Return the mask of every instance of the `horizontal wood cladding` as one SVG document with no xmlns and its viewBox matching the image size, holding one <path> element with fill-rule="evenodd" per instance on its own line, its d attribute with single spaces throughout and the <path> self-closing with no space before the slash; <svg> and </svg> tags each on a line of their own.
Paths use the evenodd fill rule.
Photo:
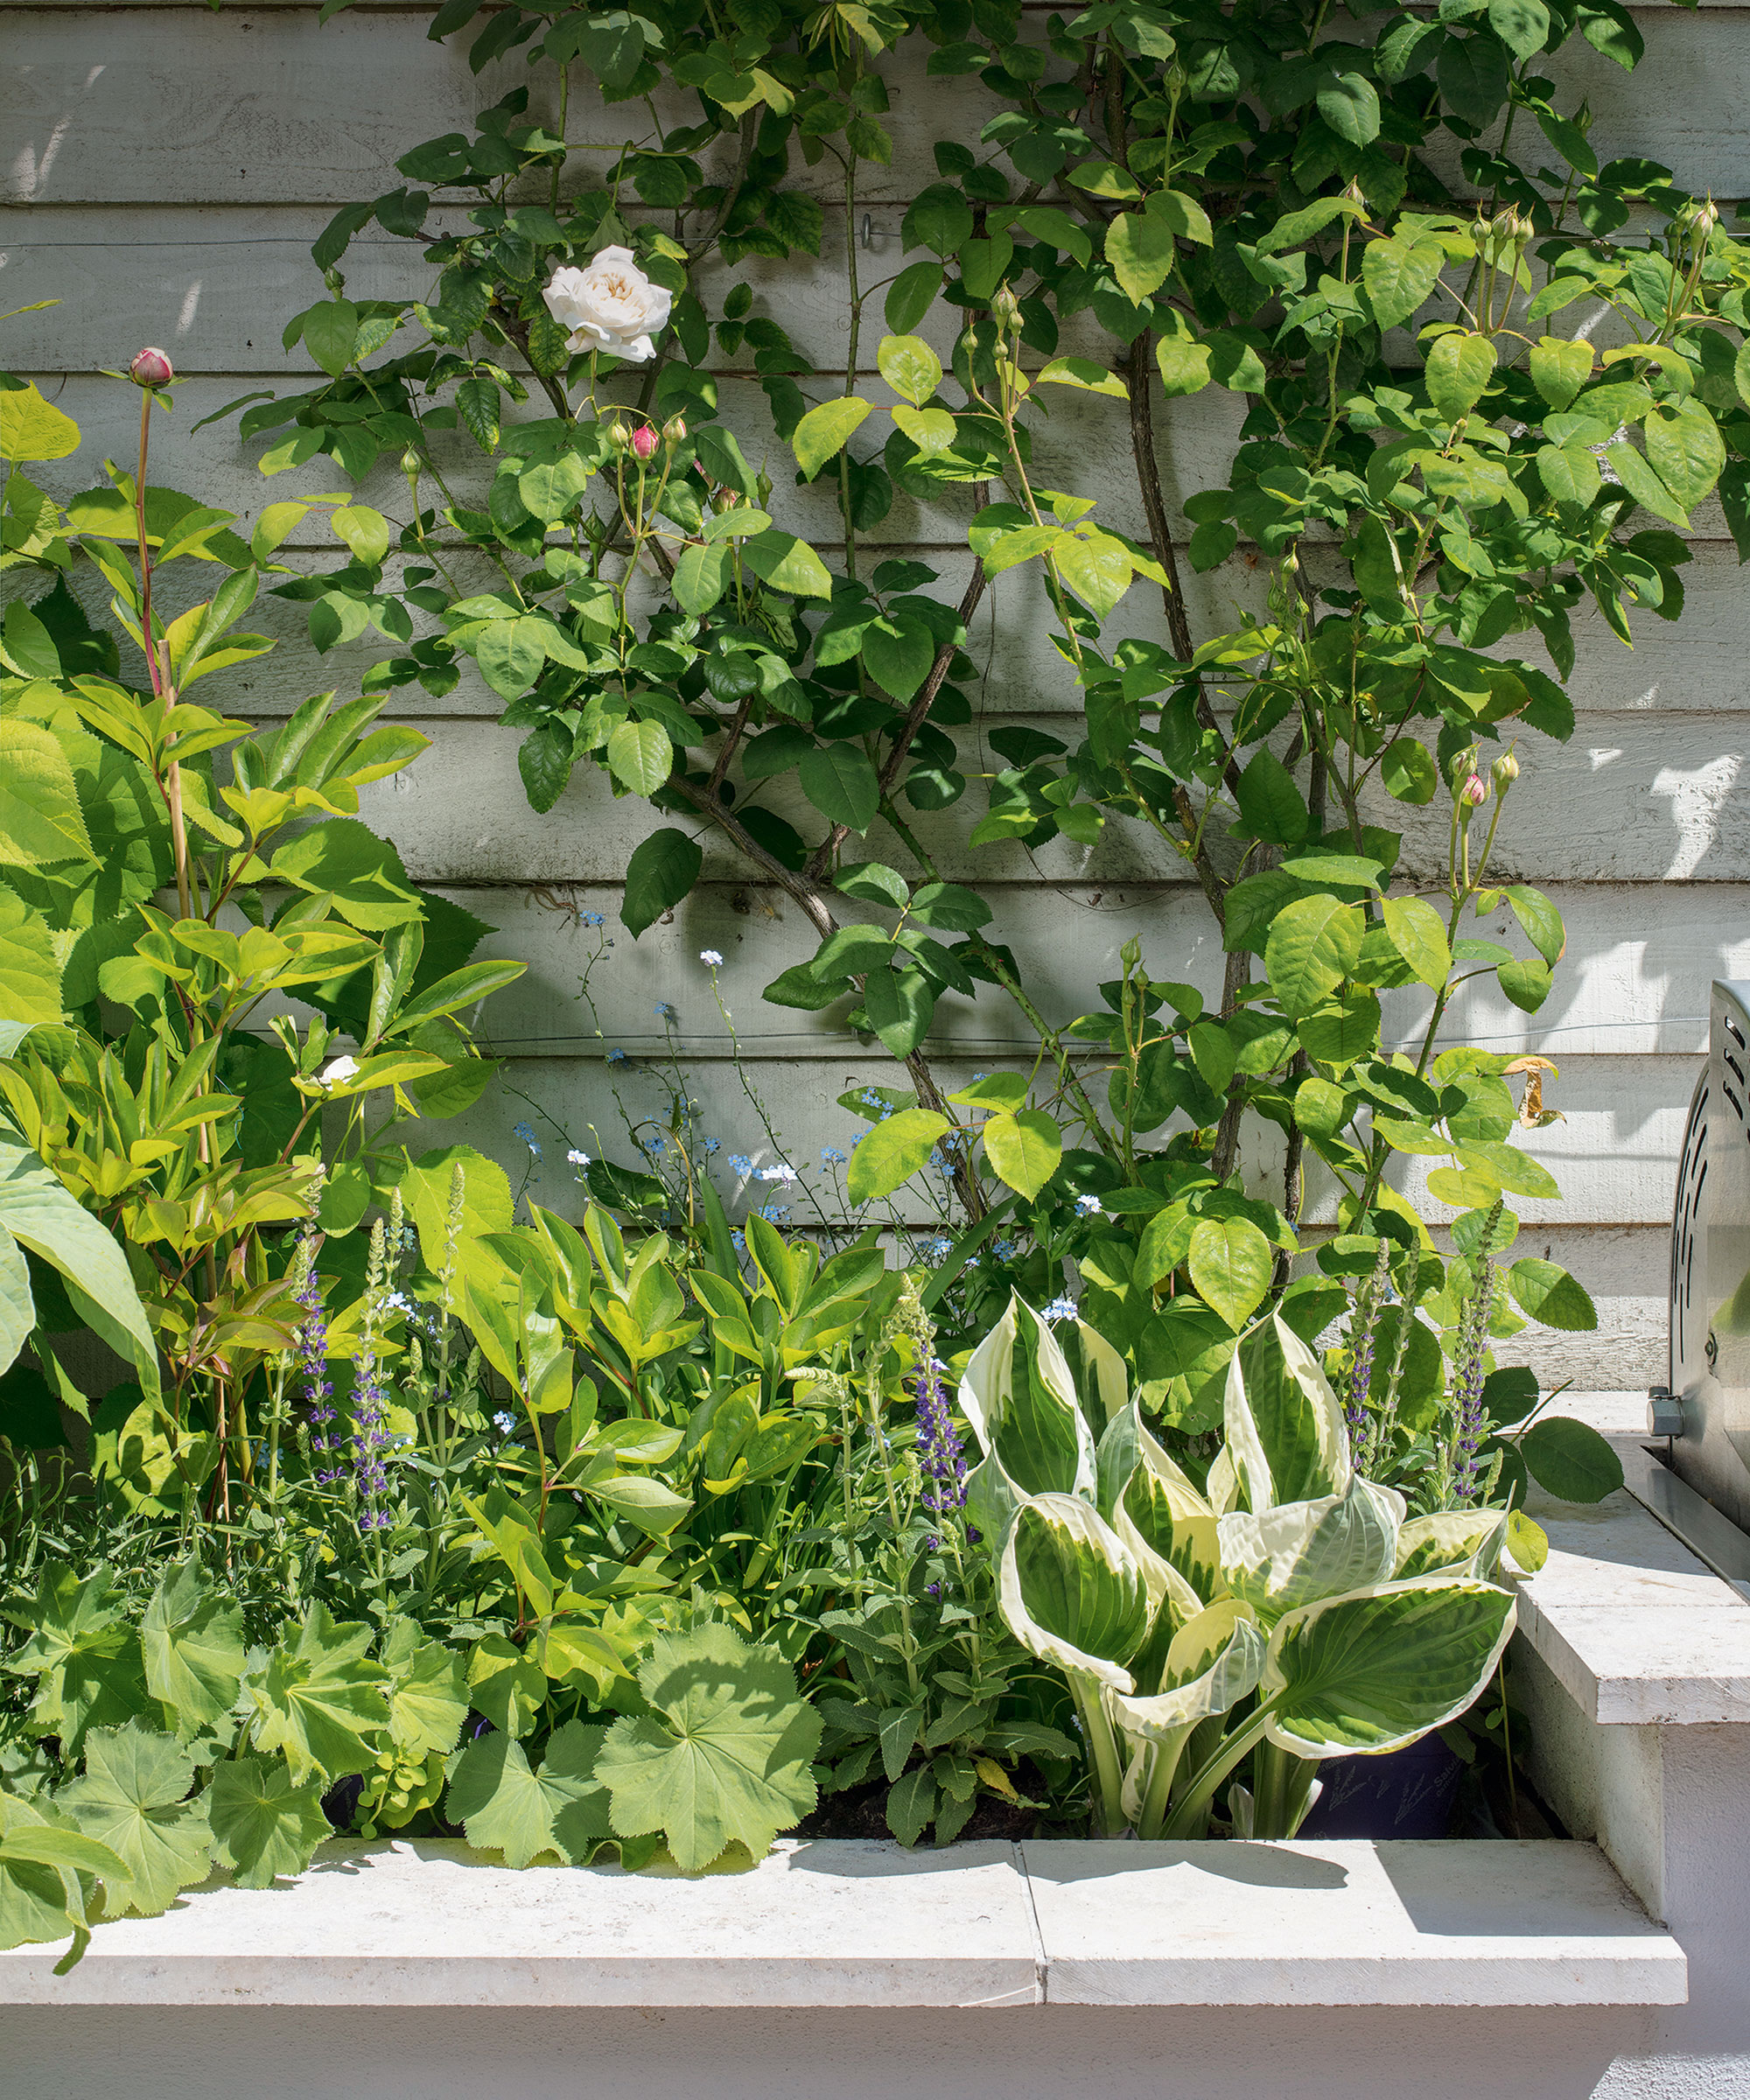
<svg viewBox="0 0 1750 2100">
<path fill-rule="evenodd" d="M 337 206 L 397 186 L 393 159 L 424 138 L 457 129 L 528 76 L 521 54 L 474 77 L 464 38 L 430 43 L 426 0 L 376 0 L 318 28 L 314 0 L 271 0 L 218 13 L 178 0 L 102 6 L 13 0 L 0 55 L 0 308 L 57 300 L 7 325 L 5 354 L 82 424 L 84 448 L 41 478 L 65 496 L 131 452 L 134 395 L 96 374 L 157 340 L 190 377 L 155 443 L 156 474 L 251 522 L 265 502 L 346 485 L 329 460 L 263 481 L 231 422 L 192 427 L 239 395 L 316 384 L 303 353 L 280 346 L 285 318 L 323 294 L 308 247 Z M 1740 717 L 1750 705 L 1750 602 L 1717 504 L 1698 508 L 1682 625 L 1641 614 L 1630 652 L 1589 612 L 1576 617 L 1578 731 L 1564 747 L 1528 735 L 1497 864 L 1549 890 L 1568 919 L 1570 953 L 1542 1013 L 1524 1016 L 1488 984 L 1460 990 L 1442 1037 L 1549 1054 L 1562 1069 L 1547 1095 L 1567 1119 L 1527 1137 L 1567 1193 L 1560 1207 L 1521 1202 L 1523 1251 L 1549 1252 L 1586 1280 L 1600 1309 L 1596 1334 L 1527 1333 L 1517 1346 L 1544 1375 L 1614 1389 L 1662 1371 L 1667 1215 L 1684 1109 L 1705 1040 L 1708 981 L 1750 972 L 1750 828 Z M 530 970 L 491 1011 L 501 1079 L 473 1111 L 413 1141 L 475 1141 L 520 1172 L 531 1162 L 510 1126 L 528 1116 L 542 1134 L 540 1200 L 576 1208 L 564 1143 L 632 1158 L 621 1117 L 667 1119 L 662 1054 L 677 1048 L 702 1135 L 764 1164 L 781 1152 L 822 1189 L 821 1147 L 848 1151 L 858 1124 L 836 1096 L 892 1073 L 888 1060 L 822 1018 L 765 1005 L 760 987 L 815 946 L 797 907 L 707 840 L 706 882 L 635 943 L 616 920 L 626 858 L 652 820 L 586 766 L 550 816 L 528 809 L 498 700 L 467 664 L 453 695 L 398 694 L 394 714 L 424 726 L 434 747 L 409 774 L 367 791 L 364 814 L 398 842 L 409 865 L 497 927 L 482 952 L 524 956 Z M 942 854 L 943 872 L 984 886 L 1040 1004 L 1058 1021 L 1089 1007 L 1133 935 L 1157 971 L 1218 990 L 1222 958 L 1207 906 L 1168 850 L 1138 827 L 1114 821 L 1097 846 L 968 850 L 961 841 L 984 800 L 975 779 Z M 1632 77 L 1579 45 L 1556 63 L 1558 107 L 1589 97 L 1599 155 L 1651 155 L 1693 186 L 1738 194 L 1750 142 L 1750 9 L 1711 0 L 1699 10 L 1636 7 L 1648 56 Z M 903 209 L 934 176 L 930 144 L 944 130 L 968 140 L 998 105 L 976 80 L 928 81 L 916 50 L 892 67 L 893 164 L 860 168 L 854 222 L 829 168 L 795 173 L 825 206 L 823 255 L 708 271 L 708 298 L 742 279 L 822 373 L 805 392 L 836 391 L 846 358 L 844 248 L 869 214 L 868 276 L 899 269 Z M 994 585 L 974 627 L 976 722 L 956 734 L 969 774 L 995 769 L 989 731 L 1018 719 L 1075 738 L 1076 689 L 1054 654 L 1038 588 L 1018 575 Z M 282 646 L 200 692 L 232 712 L 272 720 L 319 686 L 348 690 L 391 646 L 378 635 L 316 657 L 298 608 L 262 597 L 250 620 Z M 1037 441 L 1040 480 L 1100 495 L 1102 522 L 1140 534 L 1124 404 L 1055 391 Z M 1175 534 L 1186 495 L 1224 480 L 1242 404 L 1217 389 L 1156 408 L 1157 457 Z M 753 374 L 727 361 L 717 378 L 723 412 L 774 475 L 781 521 L 830 550 L 837 526 L 830 491 L 797 487 Z M 930 1047 L 948 1082 L 1025 1056 L 1013 1009 L 990 991 L 942 1001 Z M 925 505 L 899 494 L 875 540 L 934 561 L 949 598 L 964 585 L 970 491 Z M 418 247 L 368 229 L 346 256 L 347 291 L 359 298 L 422 296 L 433 276 Z M 1194 632 L 1214 633 L 1263 606 L 1263 572 L 1243 554 L 1184 586 Z M 1426 882 L 1443 863 L 1443 826 L 1382 804 L 1379 815 L 1410 817 L 1402 874 Z M 572 135 L 614 141 L 642 116 L 574 93 Z M 1110 632 L 1166 640 L 1158 594 L 1138 584 Z M 320 569 L 339 550 L 315 513 L 284 550 L 293 570 Z M 614 945 L 591 970 L 595 1017 L 576 998 L 592 934 L 580 914 L 599 911 Z M 463 500 L 483 487 L 486 465 L 466 443 L 444 452 Z M 1409 992 L 1388 998 L 1388 1040 L 1414 1040 L 1426 1001 Z M 1261 1132 L 1245 1165 L 1255 1180 L 1279 1186 L 1279 1144 Z M 391 470 L 359 493 L 399 519 L 406 490 Z M 1085 318 L 1066 326 L 1062 349 L 1110 354 Z M 698 955 L 724 953 L 718 986 L 741 1036 L 732 1039 Z M 878 825 L 856 851 L 906 864 Z M 954 316 L 939 307 L 921 330 L 947 352 Z M 1332 1192 L 1312 1174 L 1308 1219 L 1328 1220 Z M 794 816 L 794 788 L 773 783 L 760 800 Z M 1473 928 L 1522 943 L 1507 918 Z M 1544 662 L 1534 637 L 1502 647 Z"/>
<path fill-rule="evenodd" d="M 1504 879 L 1654 882 L 1678 877 L 1708 883 L 1750 879 L 1750 802 L 1739 785 L 1743 766 L 1737 733 L 1710 715 L 1589 717 L 1565 746 L 1528 737 L 1520 747 L 1524 769 L 1502 824 L 1492 865 Z M 453 718 L 424 724 L 433 746 L 410 771 L 364 791 L 362 813 L 396 839 L 421 878 L 454 882 L 527 880 L 611 881 L 621 876 L 631 848 L 651 823 L 640 801 L 608 799 L 594 767 L 580 765 L 552 812 L 539 816 L 528 808 L 516 767 L 516 738 L 488 721 Z M 1096 881 L 1186 879 L 1182 861 L 1152 833 L 1125 819 L 1110 820 L 1092 849 L 1060 839 L 1034 853 L 1012 842 L 972 850 L 959 844 L 952 818 L 939 864 L 949 878 Z M 1399 873 L 1418 881 L 1445 874 L 1447 825 L 1436 813 L 1408 810 L 1381 794 L 1378 813 L 1408 826 Z M 760 803 L 820 828 L 789 774 L 763 785 Z M 966 767 L 990 773 L 1006 762 L 980 741 L 977 724 L 957 732 Z M 874 857 L 904 862 L 903 850 L 877 819 L 864 843 Z M 721 876 L 742 872 L 731 850 L 707 842 L 708 870 Z M 964 823 L 983 812 L 982 797 L 970 789 L 960 806 Z M 1013 717 L 992 707 L 984 727 Z M 1708 915 L 1704 889 L 1694 908 Z"/>
<path fill-rule="evenodd" d="M 557 100 L 550 68 L 530 77 L 521 52 L 472 74 L 466 36 L 433 45 L 417 18 L 351 10 L 320 27 L 313 11 L 226 7 L 220 14 L 106 9 L 9 10 L 4 66 L 11 77 L 0 113 L 0 192 L 12 201 L 123 202 L 148 194 L 191 201 L 341 203 L 396 185 L 395 159 L 427 137 L 470 126 L 477 111 L 528 81 L 535 116 Z M 1600 158 L 1653 152 L 1690 187 L 1736 193 L 1750 118 L 1744 91 L 1750 31 L 1742 10 L 1634 10 L 1648 53 L 1633 77 L 1576 39 L 1548 63 L 1562 108 L 1588 97 L 1595 117 L 1590 140 Z M 968 139 L 1003 106 L 976 78 L 929 81 L 915 40 L 881 68 L 891 90 L 892 165 L 864 164 L 858 191 L 868 200 L 907 200 L 935 176 L 930 147 L 941 130 L 934 98 L 952 98 L 955 136 Z M 570 117 L 576 136 L 616 141 L 636 105 L 603 109 L 578 72 Z M 796 186 L 839 197 L 834 168 L 798 169 Z"/>
<path fill-rule="evenodd" d="M 576 995 L 598 934 L 581 917 L 600 913 L 613 948 L 590 968 L 592 993 L 605 1039 L 641 1056 L 661 1051 L 670 1034 L 654 1004 L 675 1005 L 674 1035 L 686 1060 L 726 1058 L 734 1048 L 699 955 L 708 948 L 724 956 L 718 983 L 749 1055 L 832 1061 L 849 1041 L 836 1018 L 763 1004 L 759 992 L 782 969 L 813 954 L 816 942 L 802 913 L 780 891 L 745 881 L 710 879 L 634 942 L 618 920 L 620 891 L 608 885 L 557 885 L 538 877 L 511 886 L 439 886 L 495 928 L 480 952 L 526 961 L 527 976 L 493 1001 L 488 1032 L 500 1051 L 522 1057 L 576 1056 L 590 1046 L 597 1024 Z M 1688 1063 L 1706 1050 L 1710 985 L 1714 977 L 1750 977 L 1750 886 L 1721 886 L 1706 892 L 1714 907 L 1704 914 L 1685 885 L 1550 885 L 1568 930 L 1569 955 L 1541 1012 L 1525 1015 L 1482 979 L 1460 987 L 1446 1012 L 1441 1041 L 1474 1040 L 1507 1054 L 1539 1049 L 1563 1068 L 1586 1056 Z M 1195 888 L 1030 882 L 984 886 L 1029 985 L 1050 1021 L 1060 1025 L 1097 1004 L 1099 984 L 1117 976 L 1123 943 L 1137 937 L 1155 975 L 1193 984 L 1212 999 L 1220 994 L 1222 960 L 1211 914 Z M 998 1060 L 1028 1049 L 1026 1032 L 1006 995 L 987 986 L 973 1002 L 949 994 L 937 1005 L 932 1046 Z M 1425 993 L 1410 989 L 1385 995 L 1387 1045 L 1418 1046 L 1429 1012 Z M 1505 908 L 1469 930 L 1524 948 Z M 841 899 L 843 919 L 877 915 Z"/>
</svg>

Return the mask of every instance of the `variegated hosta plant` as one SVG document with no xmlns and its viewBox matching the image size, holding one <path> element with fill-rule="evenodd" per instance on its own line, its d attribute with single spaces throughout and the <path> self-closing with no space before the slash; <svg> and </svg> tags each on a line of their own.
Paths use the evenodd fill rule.
<svg viewBox="0 0 1750 2100">
<path fill-rule="evenodd" d="M 1085 1324 L 1064 1329 L 1064 1342 L 1018 1297 L 968 1363 L 960 1400 L 984 1453 L 970 1490 L 1000 1564 L 1001 1609 L 1018 1638 L 1067 1676 L 1087 1748 L 1095 1833 L 1201 1837 L 1218 1789 L 1251 1758 L 1251 1786 L 1232 1785 L 1227 1801 L 1236 1835 L 1292 1837 L 1311 1802 L 1319 1760 L 1396 1750 L 1463 1712 L 1482 1691 L 1515 1626 L 1515 1599 L 1492 1578 L 1502 1551 L 1506 1513 L 1481 1510 L 1407 1520 L 1402 1495 L 1355 1473 L 1342 1411 L 1312 1351 L 1277 1316 L 1258 1324 L 1236 1350 L 1225 1390 L 1225 1439 L 1200 1488 L 1147 1432 L 1116 1354 Z"/>
</svg>

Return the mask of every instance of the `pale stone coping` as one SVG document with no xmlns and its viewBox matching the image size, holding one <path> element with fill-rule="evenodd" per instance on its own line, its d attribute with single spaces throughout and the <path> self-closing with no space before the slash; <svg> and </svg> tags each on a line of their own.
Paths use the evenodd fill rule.
<svg viewBox="0 0 1750 2100">
<path fill-rule="evenodd" d="M 1529 1510 L 1549 1535 L 1550 1550 L 1544 1568 L 1519 1583 L 1519 1628 L 1587 1718 L 1606 1724 L 1700 1725 L 1750 1721 L 1750 1606 L 1733 1586 L 1718 1577 L 1625 1490 L 1591 1506 L 1558 1502 L 1533 1490 Z M 1634 1452 L 1635 1434 L 1645 1442 L 1644 1396 L 1563 1394 L 1555 1408 L 1586 1419 Z"/>
<path fill-rule="evenodd" d="M 1030 1841 L 1021 1846 L 1046 1956 L 1046 1998 L 1055 2005 L 1562 2006 L 1687 2002 L 1687 1966 L 1681 1949 L 1644 1912 L 1592 1845 L 1564 1841 L 1295 1842 L 1280 1844 Z"/>
<path fill-rule="evenodd" d="M 262 1892 L 208 1884 L 159 1918 L 102 1924 L 82 1961 L 63 1978 L 52 1973 L 59 1946 L 0 1953 L 0 2005 L 164 2006 L 1023 2007 L 1040 2005 L 1599 2006 L 1685 2003 L 1687 1961 L 1677 1943 L 1642 1911 L 1594 1846 L 1573 1842 L 1302 1843 L 986 1842 L 908 1853 L 891 1843 L 788 1840 L 748 1872 L 695 1879 L 607 1868 L 512 1870 L 486 1864 L 455 1842 L 332 1843 L 305 1877 Z"/>
</svg>

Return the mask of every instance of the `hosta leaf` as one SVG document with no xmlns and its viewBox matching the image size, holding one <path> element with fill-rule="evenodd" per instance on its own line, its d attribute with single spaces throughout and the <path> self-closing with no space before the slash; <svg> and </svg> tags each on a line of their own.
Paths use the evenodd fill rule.
<svg viewBox="0 0 1750 2100">
<path fill-rule="evenodd" d="M 1404 1516 L 1404 1501 L 1396 1491 L 1354 1477 L 1344 1494 L 1284 1503 L 1259 1514 L 1231 1512 L 1217 1520 L 1222 1570 L 1229 1591 L 1252 1605 L 1267 1625 L 1287 1611 L 1319 1599 L 1352 1592 L 1388 1579 L 1394 1566 L 1397 1535 Z"/>
<path fill-rule="evenodd" d="M 611 1789 L 612 1830 L 625 1837 L 665 1832 L 669 1852 L 683 1872 L 701 1871 L 738 1841 L 757 1859 L 765 1854 L 777 1833 L 810 1811 L 818 1796 L 809 1766 L 820 1741 L 822 1721 L 815 1708 L 798 1696 L 791 1668 L 774 1648 L 748 1647 L 728 1628 L 712 1624 L 681 1635 L 659 1635 L 638 1677 L 649 1712 L 616 1721 L 596 1761 L 597 1776 Z"/>
<path fill-rule="evenodd" d="M 299 1874 L 308 1867 L 318 1844 L 333 1833 L 322 1807 L 323 1783 L 318 1780 L 296 1786 L 284 1763 L 278 1758 L 262 1759 L 247 1755 L 220 1760 L 214 1768 L 206 1805 L 215 1858 L 244 1887 L 266 1888 L 276 1877 Z"/>
<path fill-rule="evenodd" d="M 1488 1579 L 1494 1575 L 1506 1534 L 1506 1513 L 1496 1510 L 1446 1512 L 1408 1520 L 1400 1530 L 1393 1579 L 1410 1579 L 1438 1572 Z"/>
<path fill-rule="evenodd" d="M 1110 1708 L 1120 1728 L 1130 1735 L 1152 1740 L 1173 1740 L 1178 1732 L 1214 1715 L 1224 1714 L 1256 1686 L 1262 1673 L 1266 1642 L 1250 1606 L 1234 1599 L 1223 1599 L 1191 1618 L 1177 1631 L 1168 1649 L 1158 1690 L 1130 1697 L 1115 1690 Z"/>
<path fill-rule="evenodd" d="M 1319 1357 L 1277 1314 L 1243 1340 L 1229 1362 L 1224 1396 L 1226 1451 L 1254 1513 L 1278 1504 L 1345 1494 L 1352 1474 L 1348 1437 L 1340 1405 L 1328 1382 Z"/>
<path fill-rule="evenodd" d="M 598 1844 L 610 1836 L 607 1791 L 597 1772 L 600 1750 L 608 1732 L 605 1727 L 570 1721 L 553 1733 L 538 1773 L 533 1769 L 521 1743 L 500 1732 L 486 1736 L 469 1745 L 457 1762 L 445 1805 L 449 1818 L 464 1824 L 470 1844 L 480 1850 L 501 1852 L 508 1865 L 520 1868 L 549 1852 L 570 1864 L 585 1864 Z"/>
<path fill-rule="evenodd" d="M 1004 1550 L 1000 1578 L 1000 1605 L 1007 1626 L 1032 1653 L 1069 1672 L 1126 1694 L 1135 1688 L 1127 1665 L 1148 1637 L 1153 1613 L 1141 1564 L 1135 1553 L 1088 1503 L 1074 1495 L 1049 1493 L 1021 1502 Z"/>
<path fill-rule="evenodd" d="M 1410 1581 L 1389 1582 L 1310 1605 L 1281 1619 L 1272 1633 L 1260 1691 L 1275 1704 L 1267 1740 L 1300 1757 L 1320 1758 L 1353 1752 L 1378 1753 L 1403 1746 L 1466 1711 L 1487 1684 L 1514 1628 L 1516 1606 L 1509 1592 L 1484 1582 L 1436 1576 Z"/>
<path fill-rule="evenodd" d="M 317 1600 L 309 1606 L 294 1637 L 286 1633 L 257 1672 L 245 1679 L 244 1694 L 250 1710 L 252 1741 L 261 1749 L 283 1753 L 296 1784 L 313 1776 L 336 1777 L 363 1770 L 372 1754 L 362 1740 L 384 1726 L 389 1717 L 382 1667 L 368 1656 L 375 1634 L 368 1623 L 334 1621 L 325 1605 Z"/>
<path fill-rule="evenodd" d="M 22 1250 L 4 1226 L 0 1224 L 0 1373 L 11 1368 L 36 1324 L 36 1312 L 27 1261 Z M 10 1431 L 16 1444 L 24 1441 L 16 1428 Z M 55 1418 L 55 1432 L 59 1435 L 59 1418 Z"/>
<path fill-rule="evenodd" d="M 60 1790 L 56 1804 L 72 1815 L 80 1830 L 111 1848 L 125 1864 L 132 1879 L 107 1894 L 106 1908 L 113 1915 L 129 1908 L 144 1916 L 162 1913 L 180 1889 L 202 1880 L 207 1872 L 211 1843 L 205 1799 L 187 1800 L 195 1765 L 173 1738 L 130 1723 L 119 1729 L 91 1731 L 85 1741 L 85 1774 Z"/>
<path fill-rule="evenodd" d="M 1052 1491 L 1093 1496 L 1098 1473 L 1092 1432 L 1067 1360 L 1052 1331 L 1018 1296 L 1012 1294 L 1004 1315 L 973 1353 L 960 1383 L 959 1404 L 986 1458 L 1007 1484 L 1009 1498 Z"/>
<path fill-rule="evenodd" d="M 1215 1511 L 1189 1478 L 1146 1431 L 1140 1432 L 1138 1462 L 1131 1473 L 1112 1517 L 1114 1529 L 1133 1546 L 1139 1544 L 1174 1570 L 1202 1603 L 1211 1602 L 1222 1588 Z"/>
</svg>

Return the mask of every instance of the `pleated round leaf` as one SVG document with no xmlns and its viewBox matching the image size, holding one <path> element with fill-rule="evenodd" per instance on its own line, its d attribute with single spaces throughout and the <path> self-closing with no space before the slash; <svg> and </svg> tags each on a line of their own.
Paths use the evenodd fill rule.
<svg viewBox="0 0 1750 2100">
<path fill-rule="evenodd" d="M 1382 1584 L 1290 1613 L 1274 1628 L 1260 1689 L 1277 1706 L 1266 1729 L 1267 1740 L 1298 1756 L 1314 1759 L 1356 1753 L 1376 1754 L 1400 1748 L 1466 1711 L 1490 1678 L 1516 1624 L 1516 1601 L 1507 1591 L 1480 1580 L 1436 1577 Z"/>
<path fill-rule="evenodd" d="M 1153 1619 L 1144 1572 L 1135 1555 L 1089 1504 L 1071 1494 L 1048 1494 L 1026 1501 L 1018 1508 L 1002 1560 L 999 1598 L 1004 1620 L 1018 1639 L 1036 1656 L 1125 1694 L 1135 1689 L 1125 1664 L 1144 1642 Z"/>
<path fill-rule="evenodd" d="M 1249 1606 L 1227 1598 L 1204 1610 L 1179 1630 L 1168 1649 L 1160 1690 L 1152 1697 L 1111 1693 L 1109 1707 L 1118 1726 L 1129 1734 L 1160 1741 L 1214 1715 L 1224 1714 L 1256 1687 L 1261 1677 L 1267 1642 Z"/>
<path fill-rule="evenodd" d="M 120 1728 L 92 1730 L 85 1738 L 85 1774 L 60 1790 L 56 1805 L 71 1813 L 81 1833 L 108 1846 L 124 1864 L 130 1877 L 106 1892 L 106 1909 L 114 1915 L 130 1909 L 144 1916 L 164 1912 L 179 1890 L 206 1877 L 211 1843 L 205 1799 L 187 1799 L 195 1764 L 174 1738 L 130 1722 Z"/>
<path fill-rule="evenodd" d="M 1254 1606 L 1266 1624 L 1300 1606 L 1385 1582 L 1392 1575 L 1404 1505 L 1397 1491 L 1355 1478 L 1345 1494 L 1283 1505 L 1256 1515 L 1236 1511 L 1217 1520 L 1222 1572 L 1229 1591 Z"/>
</svg>

